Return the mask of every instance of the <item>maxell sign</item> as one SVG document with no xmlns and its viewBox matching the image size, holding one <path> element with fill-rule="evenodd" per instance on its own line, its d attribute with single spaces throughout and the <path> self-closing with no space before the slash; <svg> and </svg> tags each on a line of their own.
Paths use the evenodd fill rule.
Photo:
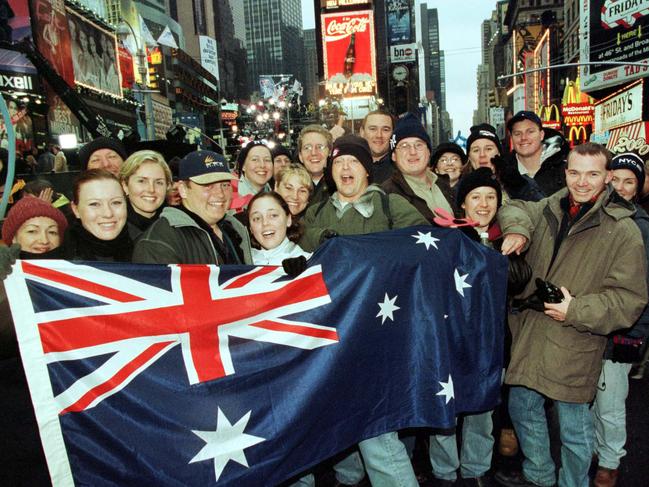
<svg viewBox="0 0 649 487">
<path fill-rule="evenodd" d="M 27 93 L 33 93 L 36 91 L 33 76 L 26 74 L 6 74 L 0 73 L 0 90 L 7 91 L 15 91 Z"/>
<path fill-rule="evenodd" d="M 390 55 L 391 63 L 395 63 L 412 62 L 416 61 L 416 56 L 417 46 L 415 42 L 410 44 L 406 44 L 396 45 L 390 46 Z"/>
</svg>

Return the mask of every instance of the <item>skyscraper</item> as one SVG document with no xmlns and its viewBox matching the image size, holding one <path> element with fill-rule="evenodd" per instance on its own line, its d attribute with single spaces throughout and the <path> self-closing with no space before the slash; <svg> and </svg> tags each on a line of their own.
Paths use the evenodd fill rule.
<svg viewBox="0 0 649 487">
<path fill-rule="evenodd" d="M 304 80 L 304 44 L 302 30 L 301 0 L 244 0 L 244 7 L 246 34 L 246 43 L 250 91 L 259 91 L 259 76 L 267 74 L 293 74 L 297 80 Z"/>
<path fill-rule="evenodd" d="M 426 91 L 432 91 L 435 100 L 440 110 L 445 110 L 445 83 L 443 77 L 443 70 L 442 66 L 443 58 L 443 51 L 440 50 L 438 13 L 437 8 L 428 9 L 426 4 L 421 4 L 421 8 L 420 13 L 422 22 L 423 32 L 422 32 L 426 70 L 425 78 L 426 86 Z"/>
<path fill-rule="evenodd" d="M 304 86 L 304 102 L 318 102 L 318 73 L 317 50 L 315 29 L 304 29 L 305 76 L 303 84 Z"/>
</svg>

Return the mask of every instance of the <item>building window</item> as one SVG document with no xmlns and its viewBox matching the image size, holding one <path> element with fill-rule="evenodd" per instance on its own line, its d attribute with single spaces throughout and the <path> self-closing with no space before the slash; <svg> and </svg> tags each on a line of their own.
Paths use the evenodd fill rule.
<svg viewBox="0 0 649 487">
<path fill-rule="evenodd" d="M 193 0 L 193 10 L 194 20 L 195 34 L 200 35 L 206 35 L 207 31 L 204 0 Z"/>
</svg>

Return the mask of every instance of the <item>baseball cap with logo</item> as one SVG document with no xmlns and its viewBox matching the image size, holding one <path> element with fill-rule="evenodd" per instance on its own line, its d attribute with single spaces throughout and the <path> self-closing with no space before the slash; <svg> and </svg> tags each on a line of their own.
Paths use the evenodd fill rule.
<svg viewBox="0 0 649 487">
<path fill-rule="evenodd" d="M 227 164 L 223 156 L 212 151 L 201 150 L 188 153 L 179 163 L 179 180 L 190 180 L 198 184 L 209 184 L 221 181 L 228 181 L 236 179 L 236 176 L 232 175 L 228 169 Z"/>
<path fill-rule="evenodd" d="M 539 129 L 543 129 L 542 121 L 538 115 L 532 111 L 527 111 L 523 110 L 516 113 L 507 123 L 507 129 L 511 132 L 513 128 L 514 124 L 526 120 L 530 121 L 537 125 Z"/>
</svg>

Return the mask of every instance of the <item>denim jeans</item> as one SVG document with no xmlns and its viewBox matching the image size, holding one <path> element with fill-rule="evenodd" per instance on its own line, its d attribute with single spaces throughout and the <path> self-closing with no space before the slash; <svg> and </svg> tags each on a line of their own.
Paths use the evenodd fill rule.
<svg viewBox="0 0 649 487">
<path fill-rule="evenodd" d="M 417 487 L 418 483 L 404 444 L 400 441 L 396 432 L 390 432 L 360 442 L 358 446 L 363 458 L 372 487 Z M 353 485 L 363 479 L 363 464 L 356 452 L 334 465 L 337 480 L 348 485 Z"/>
<path fill-rule="evenodd" d="M 458 468 L 463 478 L 474 478 L 482 476 L 490 469 L 494 442 L 492 434 L 493 426 L 491 410 L 483 413 L 464 415 L 464 421 L 462 429 L 462 443 L 459 456 L 456 435 L 432 435 L 430 439 L 429 454 L 433 473 L 436 478 L 446 480 L 456 480 Z"/>
<path fill-rule="evenodd" d="M 555 466 L 550 453 L 550 441 L 544 407 L 545 396 L 524 387 L 516 386 L 510 389 L 509 407 L 510 415 L 519 440 L 520 447 L 525 457 L 523 464 L 523 473 L 528 480 L 543 486 L 552 486 L 555 482 Z M 555 400 L 554 405 L 558 415 L 561 444 L 561 468 L 559 472 L 559 487 L 588 487 L 589 483 L 588 473 L 593 449 L 593 431 L 592 418 L 588 404 L 571 403 Z"/>
<path fill-rule="evenodd" d="M 619 467 L 620 460 L 626 453 L 624 447 L 627 438 L 626 429 L 626 408 L 625 403 L 629 388 L 628 375 L 632 364 L 613 362 L 609 360 L 604 360 L 598 384 L 598 390 L 592 407 L 595 435 L 595 451 L 598 456 L 598 466 L 615 470 Z"/>
</svg>

